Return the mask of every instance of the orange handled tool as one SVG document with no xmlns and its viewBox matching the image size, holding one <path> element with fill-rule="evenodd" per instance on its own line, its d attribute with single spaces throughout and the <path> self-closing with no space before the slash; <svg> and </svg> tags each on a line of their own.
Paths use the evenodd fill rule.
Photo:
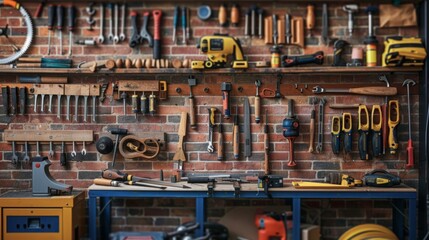
<svg viewBox="0 0 429 240">
<path fill-rule="evenodd" d="M 309 34 L 307 35 L 312 36 L 311 31 L 314 27 L 315 23 L 315 16 L 314 9 L 314 5 L 308 5 L 307 8 L 306 24 L 306 28 L 309 32 Z"/>
<path fill-rule="evenodd" d="M 152 12 L 154 20 L 154 35 L 153 58 L 156 59 L 161 59 L 161 23 L 162 11 L 160 10 L 154 10 Z"/>
<path fill-rule="evenodd" d="M 223 82 L 221 85 L 222 96 L 223 110 L 224 117 L 225 119 L 229 119 L 231 115 L 230 106 L 230 92 L 232 88 L 232 84 L 229 82 Z"/>
</svg>

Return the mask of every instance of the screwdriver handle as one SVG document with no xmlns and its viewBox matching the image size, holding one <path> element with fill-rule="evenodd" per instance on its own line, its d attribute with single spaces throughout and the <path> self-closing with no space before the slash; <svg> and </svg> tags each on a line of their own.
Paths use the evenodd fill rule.
<svg viewBox="0 0 429 240">
<path fill-rule="evenodd" d="M 97 178 L 93 180 L 95 185 L 110 186 L 118 187 L 120 182 L 107 179 L 101 178 Z"/>
<path fill-rule="evenodd" d="M 194 97 L 192 96 L 193 97 L 189 97 L 190 114 L 190 127 L 194 129 L 196 128 L 196 119 L 195 112 L 194 101 Z"/>
<path fill-rule="evenodd" d="M 220 9 L 219 7 L 219 12 L 218 16 L 219 24 L 220 26 L 225 27 L 227 24 L 227 16 L 226 9 L 224 4 L 221 4 Z"/>
<path fill-rule="evenodd" d="M 68 29 L 69 31 L 73 31 L 74 30 L 75 18 L 76 10 L 75 12 L 75 7 L 73 6 L 69 6 L 67 10 L 68 14 Z"/>
<path fill-rule="evenodd" d="M 132 97 L 132 112 L 136 114 L 139 112 L 139 98 L 137 94 L 133 94 Z"/>
<path fill-rule="evenodd" d="M 224 146 L 223 135 L 222 124 L 220 123 L 218 127 L 218 142 L 217 159 L 219 161 L 223 161 L 224 159 Z"/>
<path fill-rule="evenodd" d="M 255 121 L 256 123 L 260 123 L 261 118 L 260 113 L 261 106 L 260 97 L 258 94 L 255 98 Z"/>
<path fill-rule="evenodd" d="M 185 29 L 186 29 L 187 24 L 187 20 L 186 7 L 182 7 L 181 9 L 182 19 L 181 17 L 182 23 L 182 28 Z"/>
<path fill-rule="evenodd" d="M 44 5 L 45 5 L 45 1 L 41 1 L 43 2 L 40 2 L 38 6 L 34 15 L 34 17 L 38 18 L 41 17 Z"/>
<path fill-rule="evenodd" d="M 208 109 L 209 117 L 209 127 L 212 128 L 215 126 L 215 113 L 217 109 L 213 107 L 212 107 Z"/>
<path fill-rule="evenodd" d="M 161 59 L 161 23 L 162 11 L 160 10 L 153 10 L 152 13 L 154 21 L 154 35 L 153 58 L 156 59 Z"/>
<path fill-rule="evenodd" d="M 67 162 L 66 154 L 65 149 L 65 145 L 63 141 L 62 144 L 62 150 L 60 156 L 60 165 L 62 166 L 66 166 Z"/>
<path fill-rule="evenodd" d="M 149 112 L 148 103 L 148 99 L 145 95 L 144 92 L 141 96 L 140 101 L 141 113 L 143 114 L 147 114 Z"/>
<path fill-rule="evenodd" d="M 23 115 L 26 113 L 26 87 L 22 87 L 20 88 L 19 89 L 19 104 L 20 114 Z"/>
<path fill-rule="evenodd" d="M 152 116 L 153 115 L 156 113 L 155 104 L 156 106 L 156 99 L 154 94 L 152 93 L 153 94 L 149 95 L 149 112 Z"/>
<path fill-rule="evenodd" d="M 54 25 L 56 10 L 56 6 L 54 5 L 49 5 L 48 8 L 48 30 L 52 30 Z"/>
<path fill-rule="evenodd" d="M 61 31 L 63 27 L 64 13 L 64 7 L 60 5 L 58 5 L 56 11 L 57 9 L 57 28 L 60 32 Z"/>
<path fill-rule="evenodd" d="M 382 155 L 382 132 L 380 131 L 373 131 L 372 136 L 372 149 L 373 155 L 374 157 L 378 157 Z"/>
<path fill-rule="evenodd" d="M 173 26 L 175 28 L 179 27 L 178 26 L 178 22 L 179 10 L 179 6 L 176 6 L 174 11 Z"/>
<path fill-rule="evenodd" d="M 349 132 L 344 132 L 344 149 L 345 153 L 350 153 L 352 150 L 352 131 L 347 131 Z"/>
<path fill-rule="evenodd" d="M 238 6 L 237 4 L 233 4 L 231 10 L 231 24 L 233 27 L 237 27 L 239 23 L 240 18 Z"/>
<path fill-rule="evenodd" d="M 314 28 L 315 22 L 314 5 L 311 5 L 311 4 L 307 6 L 307 10 L 306 23 L 306 27 L 308 30 L 312 30 Z"/>
</svg>

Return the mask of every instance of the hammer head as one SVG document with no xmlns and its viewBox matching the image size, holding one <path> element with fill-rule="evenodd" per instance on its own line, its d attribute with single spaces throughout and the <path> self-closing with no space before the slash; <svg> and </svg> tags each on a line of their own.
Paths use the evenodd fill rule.
<svg viewBox="0 0 429 240">
<path fill-rule="evenodd" d="M 387 75 L 381 75 L 380 77 L 379 75 L 379 80 L 385 82 L 386 82 L 387 87 L 390 87 L 390 84 L 386 76 Z"/>
<path fill-rule="evenodd" d="M 356 4 L 347 4 L 349 5 L 344 5 L 343 7 L 343 11 L 350 13 L 357 12 L 358 10 L 358 5 Z"/>
<path fill-rule="evenodd" d="M 410 79 L 406 79 L 403 83 L 402 86 L 409 85 L 413 86 L 417 83 L 415 81 Z"/>
</svg>

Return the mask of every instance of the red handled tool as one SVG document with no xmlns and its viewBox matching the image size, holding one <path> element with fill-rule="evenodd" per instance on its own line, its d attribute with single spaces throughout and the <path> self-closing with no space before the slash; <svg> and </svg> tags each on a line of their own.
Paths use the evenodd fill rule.
<svg viewBox="0 0 429 240">
<path fill-rule="evenodd" d="M 154 38 L 153 58 L 156 59 L 161 59 L 161 23 L 162 11 L 160 10 L 153 10 L 152 13 L 154 20 Z"/>
</svg>

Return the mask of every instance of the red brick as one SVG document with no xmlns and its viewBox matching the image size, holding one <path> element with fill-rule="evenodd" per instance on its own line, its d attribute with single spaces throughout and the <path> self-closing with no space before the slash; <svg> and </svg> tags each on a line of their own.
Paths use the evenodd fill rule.
<svg viewBox="0 0 429 240">
<path fill-rule="evenodd" d="M 229 170 L 233 168 L 233 164 L 230 162 L 223 162 L 219 163 L 205 163 L 207 171 L 208 170 Z"/>
</svg>

